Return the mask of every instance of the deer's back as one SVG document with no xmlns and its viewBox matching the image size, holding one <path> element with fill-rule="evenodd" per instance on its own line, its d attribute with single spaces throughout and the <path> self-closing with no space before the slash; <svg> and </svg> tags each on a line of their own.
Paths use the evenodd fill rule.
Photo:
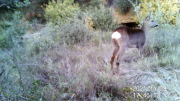
<svg viewBox="0 0 180 101">
<path fill-rule="evenodd" d="M 146 38 L 145 35 L 144 31 L 140 29 L 133 29 L 126 27 L 121 27 L 117 28 L 114 32 L 116 32 L 120 33 L 122 37 L 118 40 L 125 42 L 123 41 L 126 41 L 128 43 L 128 47 L 137 47 L 138 49 L 139 46 L 143 46 L 145 43 Z"/>
</svg>

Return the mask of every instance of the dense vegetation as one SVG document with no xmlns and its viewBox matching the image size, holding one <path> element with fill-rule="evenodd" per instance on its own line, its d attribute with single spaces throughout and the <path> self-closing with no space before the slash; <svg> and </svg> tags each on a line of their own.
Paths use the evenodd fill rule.
<svg viewBox="0 0 180 101">
<path fill-rule="evenodd" d="M 146 15 L 151 11 L 151 17 L 160 25 L 156 29 L 152 29 L 147 36 L 147 42 L 144 48 L 144 58 L 143 60 L 138 57 L 138 52 L 133 49 L 127 49 L 120 63 L 120 74 L 112 74 L 109 61 L 112 51 L 111 33 L 115 28 L 119 27 L 113 12 L 117 12 L 119 8 L 123 8 L 120 14 L 127 12 L 129 8 L 123 7 L 122 2 L 127 2 L 127 0 L 121 0 L 121 3 L 115 2 L 115 8 L 107 8 L 107 4 L 101 0 L 72 0 L 52 0 L 47 3 L 47 0 L 38 1 L 34 0 L 30 3 L 26 0 L 26 3 L 19 3 L 14 5 L 19 7 L 8 13 L 14 14 L 11 17 L 1 16 L 0 27 L 0 100 L 5 101 L 11 100 L 16 101 L 26 100 L 35 101 L 49 101 L 76 100 L 109 101 L 126 100 L 130 101 L 135 100 L 175 101 L 180 99 L 180 87 L 179 89 L 180 81 L 180 43 L 179 8 L 179 4 L 174 1 L 170 4 L 169 0 L 165 0 L 162 5 L 162 0 L 151 1 L 149 0 L 140 0 L 137 4 L 135 0 L 131 2 L 134 12 L 137 16 L 135 20 L 142 22 Z M 138 87 L 154 87 L 150 89 L 145 89 L 142 91 L 138 91 Z M 39 8 L 41 11 L 33 9 L 34 7 Z"/>
</svg>

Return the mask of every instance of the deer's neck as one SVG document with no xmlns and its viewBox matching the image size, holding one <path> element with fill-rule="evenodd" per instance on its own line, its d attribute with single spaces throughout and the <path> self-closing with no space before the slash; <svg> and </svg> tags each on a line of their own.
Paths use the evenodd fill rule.
<svg viewBox="0 0 180 101">
<path fill-rule="evenodd" d="M 145 35 L 149 32 L 150 29 L 146 23 L 144 21 L 142 28 L 140 28 L 144 31 Z"/>
</svg>

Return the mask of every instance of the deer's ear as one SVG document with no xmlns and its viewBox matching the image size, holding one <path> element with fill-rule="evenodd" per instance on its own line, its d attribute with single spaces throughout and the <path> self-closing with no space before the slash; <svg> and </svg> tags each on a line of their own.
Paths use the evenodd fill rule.
<svg viewBox="0 0 180 101">
<path fill-rule="evenodd" d="M 145 19 L 145 20 L 149 20 L 150 19 L 151 11 L 146 18 Z"/>
</svg>

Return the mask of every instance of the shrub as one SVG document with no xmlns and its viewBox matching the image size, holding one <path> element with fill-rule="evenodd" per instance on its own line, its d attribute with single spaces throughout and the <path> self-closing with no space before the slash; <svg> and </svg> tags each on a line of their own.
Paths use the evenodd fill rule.
<svg viewBox="0 0 180 101">
<path fill-rule="evenodd" d="M 110 30 L 111 31 L 115 29 L 118 25 L 116 21 L 115 23 L 115 18 L 113 18 L 113 9 L 109 9 L 111 10 L 107 11 L 104 5 L 100 5 L 100 8 L 96 7 L 92 10 L 89 11 L 93 22 L 95 28 L 98 29 L 106 31 Z"/>
<path fill-rule="evenodd" d="M 3 7 L 7 7 L 9 9 L 16 7 L 21 7 L 26 6 L 31 3 L 29 1 L 29 0 L 0 0 L 0 8 Z M 22 1 L 23 1 L 23 2 L 22 3 Z"/>
<path fill-rule="evenodd" d="M 99 5 L 104 3 L 103 0 L 74 0 L 74 1 L 79 3 L 82 8 L 82 10 L 83 10 L 87 9 L 91 7 L 91 8 L 98 7 L 99 7 Z"/>
<path fill-rule="evenodd" d="M 30 58 L 26 58 L 28 57 L 23 53 L 26 53 L 24 49 L 24 48 L 17 46 L 10 50 L 2 50 L 0 49 L 1 58 L 0 59 L 0 78 L 1 76 L 0 83 L 0 89 L 1 95 L 0 99 L 1 101 L 10 100 L 16 101 L 17 100 L 24 100 L 26 99 L 34 101 L 39 99 L 41 95 L 41 90 L 37 90 L 39 89 L 39 85 L 37 85 L 37 84 L 33 86 L 32 83 L 36 81 L 35 77 L 31 76 L 32 74 L 32 70 L 29 68 L 36 68 L 39 66 L 34 66 L 26 65 L 30 63 L 34 63 L 36 62 L 32 62 Z"/>
<path fill-rule="evenodd" d="M 149 12 L 152 12 L 152 15 L 154 15 L 154 19 L 155 19 L 157 23 L 162 24 L 179 24 L 179 23 L 178 19 L 180 18 L 179 13 L 179 9 L 180 11 L 179 7 L 180 5 L 175 1 L 177 0 L 170 0 L 172 1 L 166 0 L 158 0 L 154 1 L 146 0 L 148 1 L 144 0 L 141 0 L 141 3 L 137 6 L 135 8 L 136 11 L 134 12 L 137 12 L 138 16 L 139 17 L 134 19 L 137 21 L 141 21 L 147 16 Z"/>
<path fill-rule="evenodd" d="M 39 66 L 34 66 L 26 65 L 30 63 L 34 63 L 36 62 L 32 62 L 30 58 L 27 58 L 26 52 L 22 44 L 21 36 L 24 35 L 25 32 L 28 24 L 27 23 L 24 19 L 25 18 L 21 19 L 21 12 L 15 12 L 12 18 L 14 18 L 10 21 L 5 21 L 1 22 L 0 27 L 0 28 L 2 31 L 1 35 L 0 36 L 0 52 L 1 56 L 0 61 L 0 71 L 0 89 L 1 95 L 0 100 L 39 100 L 41 94 L 38 89 L 37 89 L 39 85 L 36 83 L 38 82 L 34 83 L 33 82 L 37 81 L 32 75 L 31 71 L 33 71 L 29 68 L 36 68 Z M 7 49 L 5 48 L 9 48 L 9 50 Z"/>
<path fill-rule="evenodd" d="M 9 21 L 12 19 L 12 15 L 15 13 L 11 10 L 6 11 L 6 12 L 1 8 L 3 10 L 0 10 L 0 21 L 3 21 L 5 19 Z"/>
<path fill-rule="evenodd" d="M 89 22 L 85 23 L 86 18 L 87 20 L 88 18 L 89 17 L 82 12 L 77 12 L 77 13 L 74 17 L 74 18 L 67 22 L 68 23 L 57 25 L 60 27 L 57 29 L 57 33 L 58 32 L 56 37 L 56 41 L 59 41 L 61 45 L 62 44 L 65 44 L 70 45 L 78 43 L 87 41 L 91 39 L 92 34 L 92 30 L 89 29 L 90 26 L 88 27 Z"/>
<path fill-rule="evenodd" d="M 90 40 L 91 36 L 91 34 L 88 28 L 82 23 L 77 21 L 76 23 L 76 21 L 73 23 L 66 23 L 63 27 L 62 25 L 62 29 L 59 31 L 61 31 L 57 37 L 58 38 L 60 38 L 60 43 L 63 44 L 71 45 L 74 44 L 87 41 L 88 40 Z M 68 29 L 67 26 L 70 26 Z"/>
<path fill-rule="evenodd" d="M 78 43 L 85 42 L 89 40 L 91 40 L 92 34 L 92 29 L 91 31 L 88 27 L 88 23 L 83 22 L 87 19 L 87 16 L 85 15 L 81 12 L 77 12 L 73 19 L 71 19 L 67 22 L 64 24 L 60 23 L 57 25 L 55 27 L 53 23 L 48 23 L 46 28 L 44 28 L 37 32 L 38 34 L 33 36 L 35 37 L 30 37 L 26 42 L 27 49 L 30 55 L 41 53 L 46 51 L 55 47 L 57 47 L 60 45 L 73 45 Z"/>
<path fill-rule="evenodd" d="M 38 0 L 37 2 L 36 0 L 37 3 L 43 5 L 41 4 L 46 4 L 49 3 L 47 2 L 51 0 Z M 33 1 L 35 2 L 35 0 Z"/>
<path fill-rule="evenodd" d="M 151 30 L 151 31 L 147 36 L 147 42 L 144 48 L 144 54 L 150 57 L 147 58 L 156 58 L 157 56 L 157 61 L 154 61 L 155 64 L 152 63 L 156 68 L 157 66 L 169 68 L 169 67 L 178 68 L 179 68 L 180 65 L 178 61 L 179 61 L 179 57 L 180 58 L 178 54 L 180 53 L 179 48 L 179 42 L 180 44 L 179 35 L 179 30 L 176 30 L 180 28 L 177 26 L 168 25 L 164 25 L 162 26 L 158 26 L 158 28 Z"/>
<path fill-rule="evenodd" d="M 0 48 L 11 48 L 13 47 L 13 43 L 15 44 L 19 44 L 21 40 L 21 35 L 22 37 L 23 33 L 24 35 L 28 25 L 26 21 L 21 20 L 20 12 L 15 12 L 14 16 L 13 14 L 13 19 L 10 21 L 12 22 L 6 21 L 1 22 L 0 29 L 2 29 L 1 33 L 0 34 L 1 35 L 0 40 Z"/>
<path fill-rule="evenodd" d="M 51 32 L 51 28 L 43 28 L 41 31 L 37 32 L 34 36 L 30 37 L 29 36 L 29 40 L 28 38 L 26 42 L 25 40 L 26 46 L 25 44 L 27 52 L 28 55 L 32 55 L 33 56 L 35 54 L 44 53 L 42 52 L 49 50 L 47 49 L 52 49 L 52 47 L 56 45 L 53 44 L 55 44 L 53 39 L 52 37 L 54 33 L 55 32 Z M 42 34 L 39 33 L 44 33 Z"/>
<path fill-rule="evenodd" d="M 116 0 L 115 3 L 115 8 L 116 12 L 118 12 L 120 14 L 125 14 L 129 12 L 133 7 L 131 3 L 127 0 Z M 139 2 L 139 0 L 133 0 L 131 1 L 135 3 L 135 1 Z"/>
<path fill-rule="evenodd" d="M 93 7 L 99 7 L 99 5 L 101 5 L 103 1 L 104 0 L 91 0 L 89 3 L 90 6 Z"/>
<path fill-rule="evenodd" d="M 75 5 L 74 0 L 57 0 L 57 3 L 56 0 L 51 0 L 53 1 L 49 1 L 48 5 L 44 5 L 46 6 L 43 8 L 45 11 L 45 18 L 49 21 L 55 23 L 53 24 L 57 24 L 58 21 L 60 21 L 60 23 L 64 23 L 68 21 L 71 18 L 73 18 L 73 13 L 74 15 L 75 11 L 79 10 L 79 8 L 78 4 L 76 4 Z"/>
</svg>

